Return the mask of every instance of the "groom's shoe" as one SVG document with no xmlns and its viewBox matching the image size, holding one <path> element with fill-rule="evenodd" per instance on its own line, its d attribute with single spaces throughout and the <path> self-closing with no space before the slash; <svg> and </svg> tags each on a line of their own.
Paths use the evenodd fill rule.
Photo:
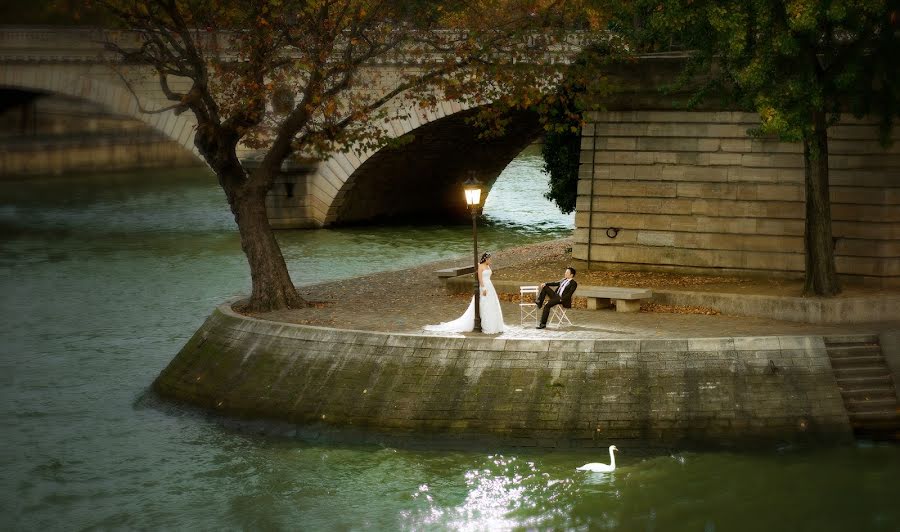
<svg viewBox="0 0 900 532">
<path fill-rule="evenodd" d="M 538 329 L 545 329 L 546 327 L 546 325 L 542 323 L 535 328 Z"/>
</svg>

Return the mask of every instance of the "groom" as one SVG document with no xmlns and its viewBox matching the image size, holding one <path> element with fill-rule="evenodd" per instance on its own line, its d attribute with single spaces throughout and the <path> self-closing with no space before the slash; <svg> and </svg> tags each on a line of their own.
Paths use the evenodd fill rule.
<svg viewBox="0 0 900 532">
<path fill-rule="evenodd" d="M 557 282 L 541 283 L 540 288 L 540 292 L 535 303 L 539 309 L 543 307 L 543 311 L 540 323 L 536 329 L 544 329 L 548 320 L 551 308 L 556 305 L 561 304 L 566 308 L 571 308 L 572 303 L 571 298 L 577 287 L 577 283 L 574 279 L 576 272 L 574 268 L 568 267 L 565 271 L 563 279 Z M 545 299 L 549 299 L 545 306 Z M 555 290 L 551 287 L 557 287 Z"/>
</svg>

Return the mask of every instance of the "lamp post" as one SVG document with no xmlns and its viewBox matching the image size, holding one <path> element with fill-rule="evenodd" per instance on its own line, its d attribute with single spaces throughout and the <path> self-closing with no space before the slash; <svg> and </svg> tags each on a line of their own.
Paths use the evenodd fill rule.
<svg viewBox="0 0 900 532">
<path fill-rule="evenodd" d="M 481 201 L 482 187 L 482 183 L 474 176 L 474 172 L 470 172 L 469 177 L 463 184 L 466 203 L 470 211 L 472 219 L 473 243 L 473 254 L 475 271 L 474 294 L 474 332 L 482 332 L 480 314 L 480 289 L 478 277 L 478 268 L 479 264 L 477 240 L 477 225 L 476 220 Z"/>
</svg>

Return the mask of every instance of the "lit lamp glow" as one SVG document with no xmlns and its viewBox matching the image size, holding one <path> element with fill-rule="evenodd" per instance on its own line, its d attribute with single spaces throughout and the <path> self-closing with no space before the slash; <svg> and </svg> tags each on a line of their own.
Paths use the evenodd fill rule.
<svg viewBox="0 0 900 532">
<path fill-rule="evenodd" d="M 470 211 L 472 219 L 473 237 L 473 251 L 475 280 L 474 285 L 474 332 L 482 332 L 480 314 L 480 289 L 478 277 L 478 270 L 479 262 L 477 240 L 477 215 L 481 203 L 482 187 L 482 183 L 474 176 L 474 172 L 470 171 L 469 177 L 463 184 L 466 203 Z"/>
<path fill-rule="evenodd" d="M 474 207 L 478 207 L 480 204 L 481 189 L 480 184 L 477 180 L 471 178 L 464 183 L 464 191 L 467 205 L 470 209 Z"/>
</svg>

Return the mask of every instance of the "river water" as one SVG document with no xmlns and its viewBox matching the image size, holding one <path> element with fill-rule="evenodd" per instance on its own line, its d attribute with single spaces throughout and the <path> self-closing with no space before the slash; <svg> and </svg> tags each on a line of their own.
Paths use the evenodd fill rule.
<svg viewBox="0 0 900 532">
<path fill-rule="evenodd" d="M 157 530 L 498 530 L 518 528 L 637 530 L 900 530 L 897 482 L 900 477 L 900 449 L 868 444 L 828 449 L 775 448 L 753 452 L 703 452 L 680 449 L 652 453 L 620 446 L 617 472 L 607 476 L 578 474 L 573 469 L 585 461 L 606 461 L 609 457 L 574 453 L 486 449 L 479 451 L 414 450 L 379 446 L 352 446 L 259 435 L 230 428 L 228 423 L 155 400 L 145 390 L 218 302 L 249 289 L 249 274 L 222 194 L 212 178 L 197 170 L 0 183 L 0 395 L 0 480 L 0 530 L 152 529 Z M 302 283 L 398 268 L 470 252 L 469 226 L 366 228 L 278 233 L 295 282 Z M 497 181 L 485 208 L 486 217 L 479 234 L 484 247 L 493 249 L 570 234 L 573 216 L 560 214 L 540 196 L 547 185 L 536 154 L 518 157 Z"/>
</svg>

